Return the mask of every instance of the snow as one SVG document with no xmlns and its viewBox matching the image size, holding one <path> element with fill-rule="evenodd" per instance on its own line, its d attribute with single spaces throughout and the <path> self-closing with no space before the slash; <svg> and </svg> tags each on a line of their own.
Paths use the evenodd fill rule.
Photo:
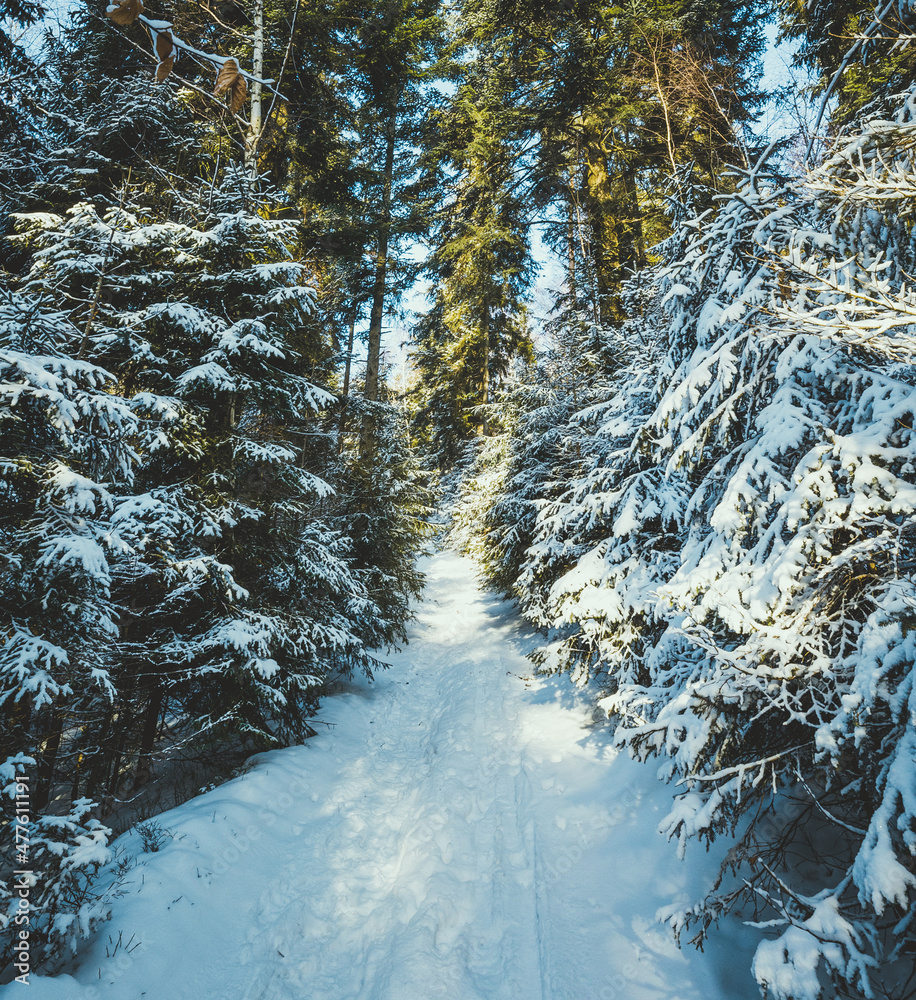
<svg viewBox="0 0 916 1000">
<path fill-rule="evenodd" d="M 779 939 L 762 941 L 754 957 L 754 973 L 773 1000 L 794 1000 L 795 996 L 822 996 L 818 968 L 823 964 L 834 969 L 844 971 L 851 980 L 857 980 L 865 996 L 874 996 L 867 982 L 867 970 L 876 966 L 877 962 L 859 951 L 862 941 L 855 927 L 842 917 L 835 896 L 828 895 L 814 906 L 812 915 L 799 926 L 791 925 Z M 855 956 L 847 964 L 847 952 Z"/>
<path fill-rule="evenodd" d="M 525 653 L 538 644 L 511 606 L 479 591 L 471 562 L 448 551 L 427 560 L 428 587 L 408 644 L 371 683 L 354 682 L 326 701 L 319 718 L 330 726 L 306 744 L 257 756 L 245 774 L 156 819 L 167 834 L 158 853 L 143 853 L 136 831 L 115 843 L 118 856 L 137 856 L 112 915 L 68 976 L 32 977 L 30 1000 L 299 1000 L 310 995 L 328 1000 L 566 1000 L 749 1000 L 758 994 L 749 970 L 754 942 L 747 930 L 728 920 L 704 952 L 678 951 L 655 911 L 697 897 L 713 875 L 716 859 L 699 848 L 682 864 L 656 828 L 670 806 L 672 789 L 656 780 L 655 770 L 616 753 L 606 730 L 593 722 L 590 694 L 577 691 L 566 677 L 533 678 Z"/>
<path fill-rule="evenodd" d="M 8 674 L 7 683 L 17 691 L 13 701 L 17 701 L 27 694 L 31 697 L 34 708 L 38 709 L 53 703 L 54 699 L 71 693 L 70 685 L 60 683 L 54 679 L 53 673 L 69 665 L 69 657 L 64 649 L 40 637 L 34 635 L 28 630 L 14 625 L 7 633 L 6 641 L 0 654 L 0 676 Z"/>
</svg>

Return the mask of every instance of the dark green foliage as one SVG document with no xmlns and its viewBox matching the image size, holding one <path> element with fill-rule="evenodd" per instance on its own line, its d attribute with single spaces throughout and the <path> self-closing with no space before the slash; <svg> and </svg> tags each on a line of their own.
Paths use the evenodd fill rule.
<svg viewBox="0 0 916 1000">
<path fill-rule="evenodd" d="M 36 72 L 35 64 L 20 44 L 17 31 L 32 26 L 43 17 L 46 12 L 44 5 L 34 0 L 0 0 L 0 23 L 4 24 L 0 31 L 0 71 L 3 75 L 0 79 L 0 86 L 8 95 L 17 81 L 30 76 Z M 5 118 L 8 113 L 4 110 Z"/>
<path fill-rule="evenodd" d="M 148 40 L 136 24 L 123 31 L 85 11 L 66 32 L 48 42 L 48 60 L 33 89 L 54 110 L 37 119 L 38 103 L 24 102 L 22 131 L 32 144 L 5 156 L 0 174 L 9 239 L 3 239 L 0 356 L 4 386 L 0 422 L 4 502 L 0 520 L 0 597 L 4 634 L 0 671 L 3 754 L 18 755 L 9 768 L 28 771 L 36 824 L 72 809 L 69 839 L 94 838 L 99 853 L 66 887 L 50 867 L 33 894 L 47 923 L 61 913 L 60 934 L 47 936 L 48 957 L 104 917 L 105 906 L 85 908 L 83 924 L 65 918 L 70 898 L 88 891 L 92 865 L 101 864 L 107 832 L 86 815 L 107 816 L 159 776 L 163 757 L 215 748 L 252 749 L 305 739 L 319 698 L 337 678 L 376 670 L 375 649 L 403 641 L 411 603 L 423 581 L 413 562 L 425 530 L 430 501 L 395 408 L 377 403 L 378 447 L 370 463 L 355 453 L 351 432 L 361 406 L 340 407 L 341 333 L 367 296 L 365 220 L 380 181 L 364 171 L 350 175 L 342 201 L 315 174 L 311 203 L 293 183 L 286 192 L 255 172 L 240 126 L 173 79 L 157 87 L 151 80 Z M 264 167 L 289 159 L 291 118 L 281 104 L 259 152 Z M 347 223 L 330 233 L 327 254 L 317 255 L 322 219 Z M 175 11 L 176 31 L 191 32 L 200 9 Z M 194 40 L 215 47 L 235 37 L 213 28 Z M 209 89 L 208 71 L 188 66 L 185 77 Z M 330 124 L 340 134 L 356 120 L 351 113 Z M 343 105 L 356 91 L 332 88 Z M 273 179 L 290 183 L 292 174 L 278 168 Z"/>
<path fill-rule="evenodd" d="M 410 616 L 410 601 L 420 596 L 424 578 L 414 565 L 414 555 L 431 533 L 431 517 L 436 498 L 429 485 L 429 474 L 423 471 L 407 444 L 407 430 L 403 411 L 388 403 L 374 404 L 377 446 L 371 462 L 361 461 L 353 434 L 347 434 L 338 486 L 340 493 L 336 516 L 339 528 L 351 540 L 353 563 L 361 578 L 372 603 L 372 615 L 367 609 L 361 612 L 368 640 L 375 644 L 395 645 L 406 640 L 405 624 Z"/>
<path fill-rule="evenodd" d="M 548 237 L 567 267 L 569 288 L 588 299 L 604 326 L 624 319 L 618 292 L 628 275 L 646 264 L 651 246 L 670 233 L 663 193 L 682 165 L 693 163 L 715 189 L 727 163 L 748 160 L 754 143 L 747 129 L 762 98 L 755 88 L 762 45 L 761 20 L 769 5 L 755 2 L 654 3 L 627 7 L 595 3 L 504 4 L 468 2 L 466 19 L 475 26 L 472 43 L 492 45 L 511 68 L 522 95 L 526 133 L 536 141 L 528 174 L 536 206 L 554 209 Z"/>
<path fill-rule="evenodd" d="M 454 462 L 463 443 L 478 429 L 485 435 L 494 429 L 488 407 L 513 358 L 530 352 L 531 346 L 523 302 L 532 271 L 528 229 L 517 183 L 518 115 L 512 108 L 513 86 L 506 67 L 482 59 L 471 68 L 454 98 L 434 115 L 434 158 L 446 200 L 440 210 L 435 249 L 426 270 L 433 283 L 433 305 L 414 331 L 418 413 L 415 422 L 443 469 Z"/>
<path fill-rule="evenodd" d="M 819 81 L 816 89 L 820 94 L 831 85 L 839 104 L 832 120 L 833 127 L 841 127 L 850 123 L 857 112 L 873 102 L 882 102 L 908 88 L 916 77 L 916 56 L 912 45 L 906 44 L 905 39 L 916 31 L 916 15 L 908 0 L 872 3 L 859 0 L 835 0 L 806 4 L 784 1 L 780 4 L 783 36 L 800 41 L 797 60 L 814 71 Z"/>
</svg>

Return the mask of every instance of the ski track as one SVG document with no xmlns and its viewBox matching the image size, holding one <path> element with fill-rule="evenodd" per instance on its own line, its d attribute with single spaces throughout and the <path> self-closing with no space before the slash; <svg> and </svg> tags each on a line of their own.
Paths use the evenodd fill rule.
<svg viewBox="0 0 916 1000">
<path fill-rule="evenodd" d="M 157 854 L 140 854 L 125 895 L 115 903 L 115 914 L 69 976 L 33 979 L 31 998 L 190 1000 L 664 1000 L 740 1000 L 754 997 L 748 937 L 731 924 L 704 954 L 678 951 L 654 917 L 656 908 L 697 891 L 711 875 L 711 863 L 702 850 L 686 865 L 654 830 L 672 795 L 647 767 L 616 756 L 603 729 L 593 724 L 588 701 L 564 679 L 534 679 L 523 652 L 535 645 L 509 604 L 479 590 L 471 562 L 447 551 L 427 560 L 428 587 L 408 644 L 371 685 L 357 684 L 326 702 L 320 717 L 337 725 L 302 746 L 260 755 L 250 772 L 158 819 L 173 836 Z M 107 957 L 119 935 L 136 934 L 141 946 Z M 123 851 L 138 851 L 136 833 L 122 839 Z"/>
</svg>

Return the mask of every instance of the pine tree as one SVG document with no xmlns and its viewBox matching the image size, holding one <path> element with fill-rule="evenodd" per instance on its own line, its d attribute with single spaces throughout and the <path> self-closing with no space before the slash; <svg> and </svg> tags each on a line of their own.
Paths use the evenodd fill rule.
<svg viewBox="0 0 916 1000">
<path fill-rule="evenodd" d="M 721 915 L 752 900 L 779 935 L 760 943 L 753 971 L 768 995 L 788 1000 L 821 996 L 820 974 L 857 996 L 889 991 L 912 938 L 913 783 L 909 694 L 914 661 L 909 636 L 913 580 L 911 552 L 912 468 L 910 358 L 912 222 L 894 209 L 908 197 L 910 109 L 906 99 L 895 121 L 869 124 L 805 184 L 789 184 L 759 168 L 739 175 L 736 195 L 692 223 L 684 256 L 663 272 L 657 305 L 669 318 L 649 324 L 665 334 L 655 348 L 656 366 L 621 367 L 618 394 L 569 418 L 566 432 L 582 461 L 565 466 L 566 490 L 538 495 L 533 536 L 513 585 L 529 615 L 552 634 L 536 658 L 544 670 L 569 669 L 581 683 L 595 678 L 605 689 L 601 704 L 615 724 L 617 742 L 642 759 L 657 755 L 680 789 L 663 827 L 685 850 L 690 839 L 737 835 L 720 878 L 703 901 L 667 914 L 676 933 L 700 943 Z M 830 866 L 801 877 L 788 859 L 804 837 Z"/>
<path fill-rule="evenodd" d="M 40 20 L 46 12 L 42 5 L 31 0 L 1 0 L 0 5 L 0 213 L 17 210 L 20 190 L 33 179 L 36 173 L 35 160 L 42 145 L 42 132 L 47 123 L 38 117 L 37 109 L 42 106 L 41 100 L 46 94 L 46 77 L 39 63 L 24 43 L 28 32 L 34 33 Z M 0 231 L 4 235 L 8 230 L 5 225 Z"/>
<path fill-rule="evenodd" d="M 832 130 L 850 124 L 865 107 L 897 94 L 911 86 L 916 68 L 909 40 L 916 29 L 916 22 L 911 3 L 892 0 L 876 3 L 864 3 L 859 0 L 828 0 L 819 3 L 799 6 L 781 3 L 783 37 L 800 40 L 796 61 L 814 71 L 819 80 L 815 88 L 823 97 L 818 123 L 827 123 L 823 118 L 828 98 L 836 97 L 837 105 L 831 123 Z"/>
<path fill-rule="evenodd" d="M 52 45 L 43 86 L 59 91 L 54 113 L 28 122 L 37 156 L 5 162 L 0 176 L 15 237 L 3 244 L 3 299 L 0 303 L 0 362 L 5 368 L 2 419 L 7 504 L 0 530 L 0 594 L 7 616 L 0 668 L 0 711 L 4 721 L 3 812 L 8 819 L 19 771 L 33 772 L 31 832 L 36 851 L 34 939 L 49 959 L 72 947 L 108 910 L 90 889 L 110 832 L 98 822 L 155 775 L 165 732 L 190 748 L 278 745 L 311 735 L 309 719 L 329 681 L 380 665 L 371 650 L 403 641 L 411 603 L 423 581 L 413 562 L 425 531 L 430 496 L 407 448 L 402 418 L 383 397 L 371 405 L 376 434 L 371 463 L 354 451 L 353 422 L 364 410 L 339 406 L 339 327 L 367 298 L 359 238 L 316 264 L 303 259 L 319 231 L 299 226 L 297 203 L 254 172 L 253 149 L 263 164 L 277 163 L 278 126 L 258 131 L 228 110 L 221 120 L 195 87 L 212 69 L 152 84 L 148 41 L 137 22 L 116 29 L 87 16 Z M 0 949 L 10 945 L 9 887 L 0 883 Z M 356 233 L 358 198 L 331 205 Z M 368 200 L 372 178 L 358 190 Z"/>
<path fill-rule="evenodd" d="M 506 375 L 511 358 L 530 352 L 531 346 L 525 315 L 524 296 L 532 270 L 527 228 L 517 190 L 517 147 L 512 141 L 517 115 L 511 110 L 509 66 L 480 62 L 473 67 L 452 102 L 440 114 L 438 123 L 440 170 L 450 189 L 428 273 L 434 278 L 433 306 L 417 327 L 415 363 L 420 380 L 418 425 L 427 427 L 440 467 L 454 462 L 461 442 L 473 434 L 475 426 L 486 436 L 492 429 L 491 403 L 499 379 Z"/>
<path fill-rule="evenodd" d="M 548 234 L 559 256 L 567 263 L 569 288 L 585 295 L 600 326 L 623 321 L 619 290 L 631 273 L 646 265 L 648 248 L 669 234 L 664 198 L 665 176 L 676 179 L 682 166 L 693 161 L 715 189 L 726 164 L 746 160 L 747 126 L 760 99 L 754 88 L 762 41 L 759 28 L 760 4 L 662 3 L 624 7 L 583 2 L 530 5 L 484 1 L 465 4 L 464 15 L 472 45 L 494 44 L 505 54 L 523 88 L 529 135 L 537 146 L 530 179 L 537 205 L 556 208 L 556 220 Z"/>
<path fill-rule="evenodd" d="M 349 67 L 344 85 L 361 151 L 361 167 L 368 195 L 362 220 L 371 234 L 373 259 L 364 394 L 369 403 L 380 401 L 382 394 L 380 379 L 382 327 L 394 275 L 395 252 L 402 238 L 422 225 L 411 208 L 411 189 L 416 169 L 414 134 L 425 107 L 425 93 L 442 34 L 438 4 L 422 0 L 345 3 L 337 9 L 340 33 L 347 32 L 341 49 Z M 375 422 L 370 408 L 363 417 L 361 452 L 364 459 L 370 459 L 374 449 Z M 353 19 L 360 25 L 354 33 L 349 29 Z"/>
<path fill-rule="evenodd" d="M 110 515 L 119 498 L 118 488 L 130 482 L 137 419 L 126 400 L 105 390 L 113 387 L 115 377 L 94 363 L 78 357 L 81 333 L 44 295 L 16 293 L 6 287 L 0 315 L 5 387 L 3 417 L 4 504 L 2 590 L 7 632 L 2 655 L 2 701 L 10 752 L 27 751 L 39 762 L 32 802 L 39 811 L 48 801 L 64 731 L 91 724 L 115 695 L 111 646 L 118 629 L 112 592 L 113 562 L 122 554 L 120 541 L 110 535 Z"/>
<path fill-rule="evenodd" d="M 308 514 L 315 499 L 331 491 L 323 479 L 302 467 L 316 413 L 331 397 L 300 376 L 291 342 L 312 293 L 299 283 L 302 268 L 288 257 L 293 227 L 244 212 L 248 180 L 230 172 L 223 188 L 208 194 L 211 214 L 204 228 L 146 220 L 150 213 L 112 210 L 103 218 L 86 205 L 71 212 L 69 220 L 36 218 L 28 235 L 37 251 L 29 286 L 83 283 L 87 300 L 93 287 L 84 274 L 94 264 L 91 247 L 105 246 L 108 262 L 93 310 L 85 313 L 87 349 L 116 369 L 123 391 L 150 416 L 168 415 L 172 427 L 157 427 L 143 448 L 137 483 L 146 491 L 115 513 L 119 530 L 145 549 L 144 560 L 123 579 L 121 601 L 143 625 L 142 641 L 124 650 L 132 663 L 158 663 L 145 698 L 151 713 L 161 701 L 163 677 L 204 727 L 238 725 L 258 736 L 294 738 L 307 730 L 301 711 L 312 699 L 311 689 L 329 672 L 369 667 L 365 650 L 333 608 L 335 599 L 346 605 L 355 586 L 339 562 L 346 543 L 330 535 L 326 557 L 328 582 L 315 579 L 317 555 L 304 559 L 294 551 L 305 527 L 314 547 L 322 530 Z M 318 588 L 329 590 L 331 598 L 313 603 Z M 289 592 L 301 595 L 290 607 Z"/>
</svg>

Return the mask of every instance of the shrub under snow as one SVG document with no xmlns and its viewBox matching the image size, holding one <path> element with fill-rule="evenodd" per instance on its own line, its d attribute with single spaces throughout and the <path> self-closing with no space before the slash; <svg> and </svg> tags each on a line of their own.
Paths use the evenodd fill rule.
<svg viewBox="0 0 916 1000">
<path fill-rule="evenodd" d="M 698 943 L 721 914 L 738 907 L 766 933 L 754 961 L 754 975 L 769 998 L 814 1000 L 830 981 L 865 996 L 886 995 L 916 947 L 916 471 L 913 272 L 916 259 L 910 198 L 916 178 L 914 101 L 906 99 L 895 121 L 874 121 L 848 141 L 804 184 L 786 184 L 758 168 L 738 176 L 736 193 L 688 226 L 686 250 L 658 279 L 666 317 L 654 350 L 634 346 L 606 395 L 546 432 L 561 440 L 536 498 L 523 498 L 534 515 L 530 544 L 504 567 L 505 542 L 492 517 L 515 487 L 511 474 L 487 473 L 498 488 L 484 520 L 484 556 L 510 581 L 529 615 L 551 634 L 537 657 L 545 670 L 571 670 L 582 682 L 597 676 L 604 688 L 601 704 L 617 726 L 617 740 L 637 757 L 660 757 L 662 776 L 677 783 L 676 799 L 661 829 L 681 844 L 727 832 L 738 838 L 717 883 L 698 904 L 661 915 Z M 516 431 L 507 459 L 533 445 Z"/>
</svg>

